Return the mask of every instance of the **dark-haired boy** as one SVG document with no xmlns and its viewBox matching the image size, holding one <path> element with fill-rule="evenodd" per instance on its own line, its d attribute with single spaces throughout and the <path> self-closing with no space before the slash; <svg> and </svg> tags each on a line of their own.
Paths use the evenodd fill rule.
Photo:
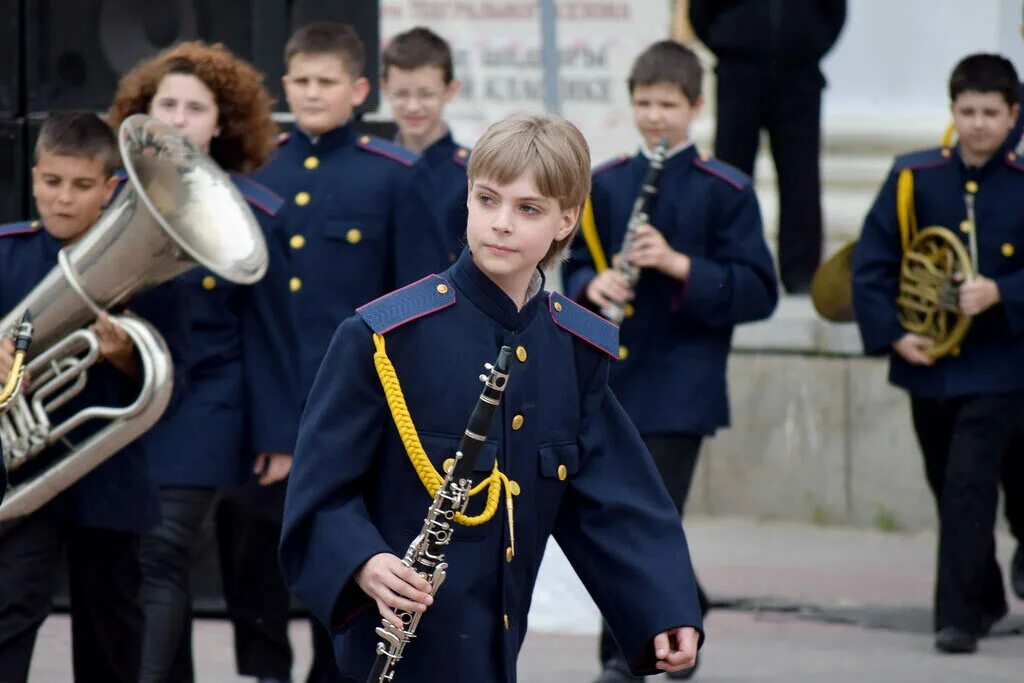
<svg viewBox="0 0 1024 683">
<path fill-rule="evenodd" d="M 865 220 L 853 261 L 853 302 L 866 353 L 890 356 L 890 382 L 909 391 L 913 423 L 923 454 L 928 483 L 936 501 L 939 519 L 939 551 L 935 600 L 935 645 L 941 651 L 954 653 L 975 652 L 978 640 L 1008 611 L 994 548 L 994 533 L 1000 471 L 1006 459 L 1023 456 L 1011 447 L 1024 425 L 1024 298 L 1024 221 L 1024 163 L 1013 151 L 1009 134 L 1018 113 L 1018 77 L 1011 63 L 1000 55 L 976 54 L 965 58 L 954 68 L 948 86 L 957 140 L 956 145 L 900 155 Z M 974 318 L 968 333 L 954 353 L 935 361 L 926 354 L 934 340 L 908 332 L 901 326 L 896 300 L 904 239 L 912 239 L 917 226 L 946 226 L 969 248 L 971 231 L 976 239 L 978 272 L 973 279 L 960 283 L 956 294 L 959 311 Z M 968 219 L 967 202 L 974 202 L 975 224 Z"/>
<path fill-rule="evenodd" d="M 77 681 L 117 681 L 137 683 L 141 650 L 142 614 L 137 600 L 140 578 L 137 556 L 140 534 L 154 526 L 159 516 L 157 497 L 140 442 L 133 442 L 91 471 L 65 492 L 0 535 L 0 678 L 5 682 L 27 680 L 37 630 L 50 612 L 61 554 L 67 552 L 70 587 L 74 676 Z M 57 265 L 58 251 L 82 238 L 94 224 L 117 185 L 115 171 L 121 164 L 112 130 L 94 114 L 67 112 L 52 115 L 41 127 L 32 174 L 34 196 L 41 220 L 0 226 L 0 311 L 9 312 Z M 104 361 L 90 368 L 85 389 L 60 411 L 59 420 L 88 406 L 119 406 L 134 400 L 140 370 L 131 338 L 104 313 L 90 328 L 96 334 Z M 176 367 L 181 368 L 188 320 L 180 287 L 173 281 L 138 295 L 130 303 L 131 311 L 155 324 L 167 343 Z M 71 444 L 79 444 L 98 429 L 94 421 L 72 431 L 68 438 L 10 474 L 14 484 L 37 463 L 60 455 Z M 0 345 L 0 375 L 8 376 L 14 349 L 7 338 Z"/>
<path fill-rule="evenodd" d="M 454 261 L 463 246 L 467 213 L 466 204 L 466 166 L 470 150 L 456 143 L 443 117 L 445 106 L 458 95 L 461 84 L 454 76 L 452 53 L 449 44 L 430 29 L 417 27 L 394 37 L 382 53 L 382 91 L 391 103 L 399 130 L 398 143 L 418 155 L 416 183 L 428 191 L 449 261 Z M 448 264 L 437 264 L 436 269 L 444 269 Z"/>
<path fill-rule="evenodd" d="M 594 170 L 592 194 L 593 224 L 585 219 L 583 239 L 578 239 L 563 270 L 566 293 L 596 310 L 612 302 L 625 305 L 626 318 L 621 325 L 619 362 L 612 367 L 610 385 L 641 433 L 678 511 L 682 514 L 703 438 L 729 423 L 725 370 L 734 325 L 770 316 L 778 299 L 773 263 L 764 239 L 758 203 L 749 179 L 731 166 L 699 154 L 689 137 L 690 125 L 702 109 L 702 68 L 694 52 L 671 40 L 651 45 L 634 63 L 628 82 L 636 125 L 644 143 L 637 155 L 616 158 Z M 607 266 L 621 249 L 629 220 L 654 148 L 666 138 L 667 152 L 649 224 L 640 227 L 630 252 L 619 255 L 642 269 L 634 290 L 620 272 Z M 602 682 L 632 680 L 606 627 L 601 640 Z M 708 603 L 701 593 L 703 611 Z"/>
</svg>

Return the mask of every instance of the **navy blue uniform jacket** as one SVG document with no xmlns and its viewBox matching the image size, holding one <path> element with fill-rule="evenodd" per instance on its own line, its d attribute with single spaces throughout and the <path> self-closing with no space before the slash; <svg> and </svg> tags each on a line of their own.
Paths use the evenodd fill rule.
<svg viewBox="0 0 1024 683">
<path fill-rule="evenodd" d="M 612 367 L 611 386 L 642 435 L 692 433 L 708 435 L 729 424 L 726 369 L 734 325 L 768 317 L 777 303 L 777 285 L 772 259 L 764 239 L 759 205 L 748 177 L 718 160 L 702 159 L 691 145 L 665 161 L 650 221 L 660 231 L 672 248 L 692 258 L 690 278 L 684 283 L 652 269 L 643 269 L 636 287 L 631 316 L 621 326 L 621 362 Z M 595 220 L 607 260 L 620 250 L 632 209 L 649 162 L 642 152 L 631 158 L 621 157 L 595 169 L 592 196 Z M 566 293 L 584 303 L 586 286 L 596 274 L 594 263 L 581 235 L 577 239 L 562 272 Z"/>
<path fill-rule="evenodd" d="M 466 168 L 470 152 L 467 148 L 457 144 L 449 132 L 423 151 L 416 163 L 416 183 L 425 190 L 435 213 L 436 224 L 440 231 L 441 240 L 448 260 L 435 266 L 434 270 L 443 270 L 456 260 L 466 243 L 465 237 L 468 217 L 467 204 L 467 177 Z"/>
<path fill-rule="evenodd" d="M 1024 288 L 1024 164 L 1010 149 L 1011 141 L 981 168 L 967 168 L 955 149 L 937 148 L 899 156 L 867 216 L 853 256 L 853 303 L 865 351 L 870 354 L 890 354 L 890 381 L 916 395 L 939 399 L 963 395 L 1007 393 L 1024 390 Z M 946 356 L 930 367 L 910 365 L 891 349 L 891 344 L 907 333 L 900 323 L 896 304 L 902 247 L 897 217 L 897 177 L 903 169 L 912 169 L 914 180 L 914 206 L 919 229 L 934 225 L 949 228 L 967 245 L 965 192 L 969 180 L 977 184 L 975 207 L 979 273 L 996 281 L 1003 301 L 975 317 L 957 355 Z"/>
<path fill-rule="evenodd" d="M 141 533 L 155 525 L 159 518 L 155 485 L 149 473 L 145 454 L 149 437 L 148 433 L 112 456 L 51 502 L 78 524 L 97 528 Z M 0 311 L 11 311 L 56 264 L 61 243 L 46 232 L 37 222 L 12 224 L 0 227 Z M 187 340 L 187 308 L 180 286 L 175 279 L 137 296 L 129 302 L 128 309 L 154 325 L 167 342 L 174 364 L 174 394 L 166 414 L 173 411 L 185 384 L 184 357 Z M 89 370 L 86 388 L 56 415 L 57 421 L 89 405 L 125 406 L 137 395 L 137 384 L 107 363 L 100 363 Z M 78 444 L 106 424 L 92 421 L 71 432 L 68 439 Z M 63 449 L 61 444 L 38 456 L 39 463 L 49 457 L 53 449 Z"/>
<path fill-rule="evenodd" d="M 453 454 L 482 386 L 478 377 L 504 343 L 518 350 L 504 397 L 476 470 L 482 479 L 494 463 L 522 488 L 515 500 L 515 557 L 508 558 L 509 534 L 503 504 L 491 522 L 477 527 L 458 527 L 448 551 L 449 574 L 399 666 L 399 676 L 424 683 L 516 681 L 516 659 L 526 631 L 532 591 L 549 535 L 554 536 L 603 612 L 635 672 L 655 673 L 652 639 L 659 632 L 678 626 L 702 627 L 686 541 L 675 510 L 634 427 L 606 385 L 610 354 L 616 346 L 614 327 L 560 295 L 540 292 L 519 311 L 503 292 L 474 265 L 467 250 L 451 269 L 373 302 L 341 325 L 334 337 L 307 403 L 287 492 L 280 554 L 283 573 L 292 590 L 334 633 L 335 654 L 342 674 L 364 681 L 375 657 L 377 608 L 355 583 L 353 574 L 368 558 L 381 552 L 402 555 L 419 530 L 430 501 L 399 440 L 373 362 L 372 330 L 383 334 L 417 430 L 436 469 Z M 467 512 L 476 515 L 484 505 L 474 497 Z"/>
<path fill-rule="evenodd" d="M 285 202 L 279 213 L 288 261 L 291 304 L 299 337 L 299 397 L 304 400 L 335 329 L 356 307 L 400 286 L 437 270 L 447 259 L 429 206 L 413 181 L 416 156 L 394 143 L 358 133 L 350 123 L 314 139 L 299 130 L 282 137 L 276 156 L 252 177 L 283 198 Z"/>
<path fill-rule="evenodd" d="M 1020 146 L 1024 137 L 1024 114 L 1019 114 L 1011 131 L 1007 139 L 1007 143 L 1009 147 L 1015 149 Z M 1024 83 L 1020 84 L 1018 104 L 1024 97 Z"/>
<path fill-rule="evenodd" d="M 179 277 L 188 300 L 191 325 L 187 354 L 188 386 L 176 410 L 154 428 L 149 438 L 150 467 L 159 486 L 221 487 L 240 483 L 250 470 L 254 455 L 263 452 L 292 453 L 298 424 L 296 339 L 289 300 L 287 256 L 275 219 L 283 199 L 257 183 L 233 174 L 232 178 L 260 223 L 268 248 L 269 263 L 266 276 L 254 285 L 244 286 L 225 281 L 204 268 L 196 268 Z"/>
</svg>

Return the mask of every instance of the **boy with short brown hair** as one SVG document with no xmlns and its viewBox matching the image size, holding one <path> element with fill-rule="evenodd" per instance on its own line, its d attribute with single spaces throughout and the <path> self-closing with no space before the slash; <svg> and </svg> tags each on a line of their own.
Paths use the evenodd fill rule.
<svg viewBox="0 0 1024 683">
<path fill-rule="evenodd" d="M 399 627 L 396 608 L 425 614 L 397 670 L 420 682 L 514 682 L 534 583 L 547 540 L 553 534 L 613 627 L 632 668 L 641 675 L 692 667 L 701 635 L 701 618 L 685 539 L 676 514 L 638 435 L 607 386 L 607 370 L 618 349 L 616 328 L 561 295 L 545 291 L 541 264 L 556 259 L 575 231 L 589 185 L 589 151 L 580 131 L 558 116 L 517 115 L 495 124 L 483 136 L 469 166 L 468 248 L 453 266 L 359 308 L 336 332 L 307 403 L 288 490 L 281 547 L 281 568 L 294 591 L 334 633 L 336 659 L 345 680 L 365 681 L 375 659 L 380 617 Z M 420 528 L 445 462 L 453 454 L 480 389 L 477 374 L 503 344 L 515 348 L 515 358 L 493 428 L 473 469 L 482 495 L 472 497 L 447 549 L 448 577 L 435 599 L 426 580 L 398 559 Z"/>
</svg>

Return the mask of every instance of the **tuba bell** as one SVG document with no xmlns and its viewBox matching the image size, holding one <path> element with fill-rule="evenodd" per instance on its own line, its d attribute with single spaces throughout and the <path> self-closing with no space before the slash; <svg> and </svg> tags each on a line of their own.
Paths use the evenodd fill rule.
<svg viewBox="0 0 1024 683">
<path fill-rule="evenodd" d="M 51 416 L 86 387 L 89 369 L 100 359 L 98 339 L 85 328 L 100 313 L 201 264 L 225 280 L 247 285 L 262 279 L 267 267 L 267 248 L 259 225 L 228 175 L 205 154 L 161 122 L 141 114 L 126 118 L 118 132 L 118 145 L 127 177 L 126 186 L 81 240 L 60 250 L 57 265 L 0 323 L 0 332 L 25 331 L 22 322 L 32 320 L 31 346 L 22 351 L 32 386 L 13 393 L 0 408 L 0 440 L 10 482 L 0 507 L 0 524 L 32 513 L 154 425 L 165 410 L 171 397 L 173 370 L 170 354 L 161 335 L 147 322 L 129 315 L 112 316 L 133 341 L 139 358 L 140 390 L 128 406 L 89 406 L 54 425 Z M 67 443 L 68 451 L 44 466 L 23 467 L 60 440 Z M 69 443 L 68 433 L 94 419 L 105 425 L 80 443 Z"/>
</svg>

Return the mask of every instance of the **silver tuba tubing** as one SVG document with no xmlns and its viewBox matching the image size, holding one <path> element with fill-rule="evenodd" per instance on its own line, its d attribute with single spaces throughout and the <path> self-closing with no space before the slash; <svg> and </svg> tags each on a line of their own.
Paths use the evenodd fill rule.
<svg viewBox="0 0 1024 683">
<path fill-rule="evenodd" d="M 141 389 L 128 406 L 88 406 L 56 425 L 50 416 L 81 392 L 88 381 L 88 370 L 100 359 L 98 341 L 85 327 L 102 312 L 201 264 L 225 280 L 241 284 L 257 283 L 267 270 L 267 249 L 260 226 L 228 175 L 212 160 L 169 127 L 143 114 L 127 118 L 117 133 L 127 181 L 121 193 L 80 241 L 61 250 L 56 267 L 0 322 L 0 335 L 16 328 L 27 310 L 36 329 L 27 356 L 32 385 L 0 409 L 0 439 L 12 481 L 0 506 L 0 524 L 33 512 L 154 425 L 169 404 L 174 366 L 164 340 L 151 324 L 127 314 L 113 318 L 133 340 L 138 354 Z M 68 453 L 30 478 L 18 478 L 19 468 L 90 420 L 109 423 L 79 444 L 70 444 Z"/>
<path fill-rule="evenodd" d="M 16 434 L 28 448 L 15 450 L 7 469 L 14 469 L 62 439 L 75 428 L 93 419 L 104 420 L 111 423 L 74 448 L 73 452 L 26 485 L 12 487 L 0 506 L 0 522 L 6 522 L 32 513 L 122 448 L 138 438 L 157 422 L 170 401 L 173 383 L 173 366 L 164 339 L 149 323 L 129 316 L 117 316 L 112 319 L 131 337 L 139 356 L 141 390 L 131 405 L 116 408 L 95 406 L 83 409 L 55 427 L 50 424 L 48 415 L 72 398 L 85 387 L 87 370 L 98 358 L 98 342 L 91 332 L 79 330 L 31 362 L 28 369 L 35 379 L 36 373 L 46 373 L 27 401 L 20 397 L 22 406 L 27 405 L 32 417 L 26 420 L 22 409 L 21 432 Z M 14 431 L 10 413 L 0 416 L 0 429 Z M 55 393 L 56 399 L 46 402 Z"/>
</svg>

